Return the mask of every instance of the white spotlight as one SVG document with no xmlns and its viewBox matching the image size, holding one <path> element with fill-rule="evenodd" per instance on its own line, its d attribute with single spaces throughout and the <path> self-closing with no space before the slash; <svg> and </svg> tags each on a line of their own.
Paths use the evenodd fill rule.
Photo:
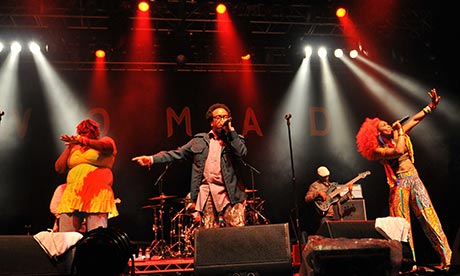
<svg viewBox="0 0 460 276">
<path fill-rule="evenodd" d="M 36 53 L 40 52 L 40 47 L 36 42 L 32 41 L 33 42 L 29 42 L 28 47 L 29 45 L 29 50 L 33 53 L 35 54 Z"/>
<path fill-rule="evenodd" d="M 0 52 L 2 52 L 4 48 L 3 42 L 2 44 L 0 41 Z"/>
<path fill-rule="evenodd" d="M 341 58 L 343 55 L 343 50 L 339 48 L 334 51 L 334 56 L 337 58 Z"/>
<path fill-rule="evenodd" d="M 307 58 L 311 56 L 312 54 L 312 47 L 310 46 L 306 46 L 304 49 L 305 54 L 305 58 L 306 56 Z"/>
<path fill-rule="evenodd" d="M 11 46 L 11 51 L 15 53 L 19 53 L 22 49 L 22 47 L 19 42 L 16 41 L 12 43 Z"/>
<path fill-rule="evenodd" d="M 327 56 L 327 51 L 325 47 L 321 47 L 319 48 L 317 53 L 320 58 L 323 58 Z"/>
<path fill-rule="evenodd" d="M 349 54 L 350 58 L 356 58 L 358 55 L 358 51 L 354 49 L 355 50 L 351 50 Z"/>
</svg>

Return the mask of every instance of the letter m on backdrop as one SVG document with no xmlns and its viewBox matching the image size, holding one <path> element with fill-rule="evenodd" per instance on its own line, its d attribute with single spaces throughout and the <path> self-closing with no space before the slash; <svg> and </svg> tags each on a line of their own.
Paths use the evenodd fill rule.
<svg viewBox="0 0 460 276">
<path fill-rule="evenodd" d="M 172 108 L 168 107 L 166 110 L 167 130 L 167 136 L 168 138 L 172 136 L 173 134 L 173 121 L 178 125 L 182 124 L 180 123 L 184 121 L 185 121 L 185 126 L 186 134 L 190 136 L 192 136 L 191 125 L 191 117 L 190 108 L 188 107 L 183 108 L 182 112 L 178 116 L 176 113 Z"/>
</svg>

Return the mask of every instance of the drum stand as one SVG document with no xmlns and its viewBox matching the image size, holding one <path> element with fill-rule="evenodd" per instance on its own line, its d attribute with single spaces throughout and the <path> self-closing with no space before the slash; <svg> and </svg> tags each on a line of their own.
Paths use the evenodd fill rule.
<svg viewBox="0 0 460 276">
<path fill-rule="evenodd" d="M 268 219 L 264 216 L 262 212 L 263 208 L 263 204 L 265 203 L 265 200 L 263 200 L 258 197 L 255 197 L 257 198 L 247 200 L 246 212 L 247 214 L 246 225 L 251 225 L 268 224 L 270 223 Z"/>
<path fill-rule="evenodd" d="M 158 256 L 162 258 L 166 257 L 170 255 L 170 248 L 168 247 L 166 242 L 164 238 L 164 221 L 163 217 L 164 213 L 164 200 L 162 200 L 160 204 L 162 204 L 161 205 L 158 211 L 158 216 L 156 212 L 155 211 L 154 220 L 154 224 L 152 228 L 154 232 L 154 234 L 155 240 L 151 243 L 150 248 L 151 255 Z"/>
<path fill-rule="evenodd" d="M 245 192 L 250 194 L 249 200 L 246 200 L 247 206 L 246 212 L 247 216 L 246 221 L 246 225 L 254 225 L 263 223 L 264 224 L 270 224 L 269 220 L 262 214 L 263 206 L 266 200 L 261 200 L 261 198 L 256 196 L 257 190 L 253 188 L 255 187 L 254 182 L 254 172 L 260 175 L 260 172 L 256 169 L 247 163 L 242 160 L 243 165 L 250 169 L 251 177 L 251 190 L 245 190 Z"/>
<path fill-rule="evenodd" d="M 184 216 L 183 212 L 185 209 L 184 207 L 182 210 L 177 213 L 176 214 L 171 220 L 170 233 L 170 249 L 173 253 L 174 251 L 173 257 L 181 257 L 182 255 L 182 249 L 184 248 L 184 244 L 181 239 L 181 237 L 183 233 L 182 228 L 184 225 L 183 216 Z M 178 241 L 173 244 L 172 245 L 173 237 L 176 236 Z M 173 224 L 177 221 L 177 225 Z"/>
<path fill-rule="evenodd" d="M 199 223 L 193 223 L 185 232 L 185 247 L 183 253 L 184 251 L 184 257 L 190 257 L 194 256 L 194 249 L 192 237 L 194 233 L 195 228 L 199 226 Z"/>
<path fill-rule="evenodd" d="M 158 256 L 161 258 L 165 258 L 171 256 L 171 251 L 164 238 L 164 212 L 165 200 L 176 196 L 167 196 L 162 192 L 163 182 L 163 177 L 169 168 L 169 164 L 167 164 L 164 170 L 158 178 L 154 185 L 155 187 L 158 183 L 160 195 L 161 196 L 149 199 L 151 200 L 160 200 L 160 204 L 158 212 L 158 216 L 155 209 L 154 218 L 154 224 L 152 228 L 155 234 L 154 233 L 155 240 L 151 243 L 150 248 L 151 255 Z"/>
<path fill-rule="evenodd" d="M 170 235 L 172 244 L 172 237 L 176 236 L 177 240 L 175 243 L 170 245 L 170 249 L 174 257 L 192 257 L 194 253 L 194 248 L 192 244 L 192 239 L 193 231 L 198 225 L 191 221 L 187 221 L 186 218 L 193 220 L 192 216 L 186 213 L 186 207 L 183 207 L 171 220 L 171 228 Z M 191 223 L 189 226 L 187 222 Z"/>
</svg>

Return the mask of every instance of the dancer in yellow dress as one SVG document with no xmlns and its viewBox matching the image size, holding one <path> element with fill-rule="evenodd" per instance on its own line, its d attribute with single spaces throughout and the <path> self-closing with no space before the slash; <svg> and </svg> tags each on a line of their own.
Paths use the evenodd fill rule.
<svg viewBox="0 0 460 276">
<path fill-rule="evenodd" d="M 107 136 L 100 138 L 99 124 L 93 120 L 85 119 L 78 124 L 76 131 L 77 135 L 61 135 L 60 139 L 65 143 L 66 147 L 58 158 L 55 163 L 55 168 L 58 173 L 63 173 L 67 172 L 67 186 L 63 194 L 57 210 L 60 217 L 59 222 L 59 232 L 79 231 L 83 223 L 86 223 L 86 231 L 101 227 L 107 227 L 108 219 L 118 215 L 114 194 L 112 188 L 113 180 L 112 167 L 114 163 L 117 152 L 116 145 L 113 139 Z"/>
</svg>

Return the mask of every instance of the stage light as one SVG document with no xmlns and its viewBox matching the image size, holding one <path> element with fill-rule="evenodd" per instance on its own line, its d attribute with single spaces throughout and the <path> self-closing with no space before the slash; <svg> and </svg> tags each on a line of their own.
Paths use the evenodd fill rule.
<svg viewBox="0 0 460 276">
<path fill-rule="evenodd" d="M 226 6 L 223 4 L 218 4 L 216 8 L 217 13 L 222 14 L 226 12 Z"/>
<path fill-rule="evenodd" d="M 186 62 L 186 56 L 184 54 L 180 54 L 176 56 L 176 61 L 178 65 L 184 65 Z"/>
<path fill-rule="evenodd" d="M 2 52 L 4 48 L 3 42 L 2 44 L 0 41 L 0 52 Z"/>
<path fill-rule="evenodd" d="M 95 56 L 98 58 L 104 58 L 106 56 L 106 52 L 104 50 L 100 49 L 99 49 L 95 51 Z"/>
<path fill-rule="evenodd" d="M 350 58 L 356 58 L 358 55 L 358 51 L 354 49 L 352 50 L 351 50 L 349 54 Z"/>
<path fill-rule="evenodd" d="M 306 46 L 304 49 L 305 54 L 305 58 L 306 56 L 307 58 L 311 56 L 313 51 L 312 47 L 310 46 Z"/>
<path fill-rule="evenodd" d="M 40 52 L 40 47 L 37 43 L 32 41 L 33 42 L 29 42 L 28 46 L 30 51 L 34 54 Z"/>
<path fill-rule="evenodd" d="M 320 58 L 323 58 L 327 56 L 327 51 L 325 47 L 321 47 L 319 48 L 317 53 Z"/>
<path fill-rule="evenodd" d="M 143 12 L 147 12 L 150 8 L 150 6 L 148 2 L 146 1 L 141 1 L 140 3 L 139 1 L 138 7 L 139 11 Z"/>
<path fill-rule="evenodd" d="M 338 48 L 338 50 L 337 48 L 334 52 L 334 56 L 338 58 L 342 57 L 343 55 L 343 50 Z"/>
<path fill-rule="evenodd" d="M 345 17 L 347 13 L 347 10 L 345 8 L 339 7 L 336 11 L 336 16 L 339 18 Z"/>
<path fill-rule="evenodd" d="M 11 51 L 15 53 L 19 53 L 22 49 L 22 47 L 19 42 L 15 41 L 11 44 L 10 50 L 11 48 Z"/>
<path fill-rule="evenodd" d="M 251 55 L 249 54 L 248 54 L 241 56 L 241 58 L 242 60 L 246 61 L 251 59 Z"/>
</svg>

